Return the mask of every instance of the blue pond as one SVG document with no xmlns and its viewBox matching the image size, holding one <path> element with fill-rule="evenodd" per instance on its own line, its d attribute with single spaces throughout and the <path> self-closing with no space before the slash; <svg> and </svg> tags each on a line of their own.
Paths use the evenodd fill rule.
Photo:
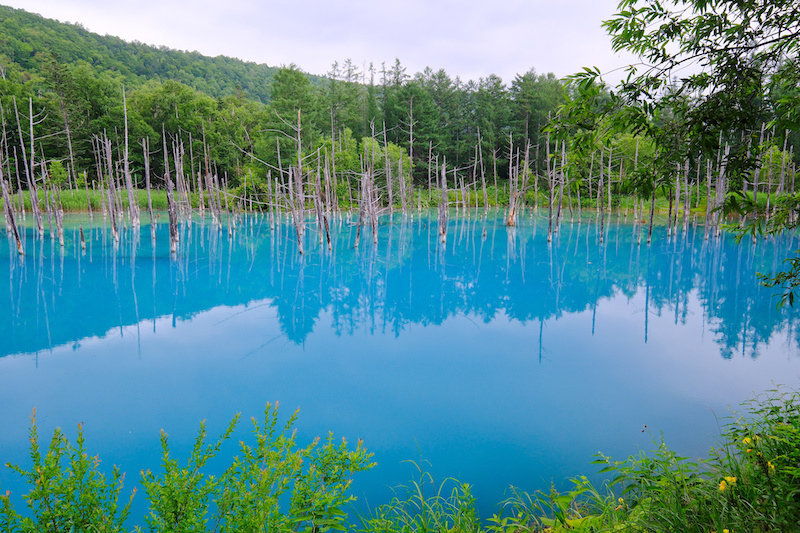
<svg viewBox="0 0 800 533">
<path fill-rule="evenodd" d="M 438 242 L 436 215 L 382 217 L 376 245 L 367 230 L 355 249 L 356 223 L 347 217 L 333 224 L 333 251 L 320 247 L 313 226 L 306 234 L 305 255 L 298 255 L 292 228 L 282 219 L 272 228 L 267 216 L 246 216 L 231 233 L 197 217 L 182 226 L 179 254 L 170 257 L 167 225 L 159 223 L 154 247 L 148 225 L 123 231 L 117 245 L 102 217 L 67 218 L 66 247 L 26 229 L 25 257 L 19 258 L 11 241 L 0 250 L 0 278 L 9 282 L 0 296 L 0 462 L 27 464 L 29 420 L 35 407 L 42 436 L 61 426 L 71 438 L 82 421 L 89 451 L 128 473 L 126 491 L 136 484 L 141 468 L 159 469 L 159 430 L 165 429 L 178 456 L 184 458 L 204 418 L 212 435 L 220 433 L 235 414 L 259 417 L 266 403 L 279 401 L 283 417 L 299 408 L 298 435 L 301 444 L 330 431 L 351 441 L 362 438 L 379 466 L 356 477 L 353 488 L 360 505 L 388 503 L 394 487 L 417 476 L 411 460 L 422 461 L 439 482 L 450 476 L 473 485 L 482 517 L 497 511 L 511 484 L 531 492 L 593 469 L 589 463 L 598 451 L 619 457 L 650 449 L 659 434 L 682 455 L 705 456 L 731 406 L 777 384 L 800 385 L 800 315 L 792 308 L 776 309 L 774 290 L 760 287 L 755 273 L 774 271 L 799 243 L 795 236 L 735 244 L 730 236 L 705 241 L 702 226 L 692 226 L 668 239 L 665 226 L 656 226 L 652 244 L 637 244 L 635 227 L 616 216 L 606 218 L 604 244 L 599 244 L 596 215 L 564 222 L 551 244 L 547 244 L 547 219 L 527 211 L 516 228 L 506 228 L 499 213 L 451 217 L 446 245 Z M 26 489 L 13 471 L 1 467 L 0 486 L 19 497 Z M 141 491 L 136 497 L 132 522 L 140 523 L 147 503 Z M 82 223 L 88 248 L 82 254 L 77 225 Z"/>
</svg>

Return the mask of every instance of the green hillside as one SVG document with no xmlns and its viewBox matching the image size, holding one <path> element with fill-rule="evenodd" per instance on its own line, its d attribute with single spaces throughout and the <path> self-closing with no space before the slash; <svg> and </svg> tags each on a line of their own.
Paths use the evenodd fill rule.
<svg viewBox="0 0 800 533">
<path fill-rule="evenodd" d="M 127 86 L 140 85 L 148 80 L 174 80 L 214 97 L 233 96 L 239 89 L 250 98 L 265 103 L 269 102 L 269 88 L 277 68 L 222 56 L 208 57 L 195 52 L 188 52 L 147 45 L 137 42 L 130 43 L 113 36 L 95 34 L 76 24 L 63 23 L 18 9 L 0 6 L 0 63 L 6 71 L 6 76 L 20 76 L 24 78 L 40 75 L 53 58 L 65 64 L 87 63 L 97 72 L 111 71 L 118 74 Z"/>
</svg>

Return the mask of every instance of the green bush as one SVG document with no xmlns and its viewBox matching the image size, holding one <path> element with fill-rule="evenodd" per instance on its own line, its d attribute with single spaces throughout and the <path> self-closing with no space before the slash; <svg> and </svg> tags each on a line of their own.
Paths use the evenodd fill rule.
<svg viewBox="0 0 800 533">
<path fill-rule="evenodd" d="M 230 438 L 239 420 L 238 414 L 214 443 L 206 444 L 207 431 L 203 422 L 185 466 L 170 455 L 167 433 L 161 433 L 162 459 L 160 472 L 142 471 L 142 480 L 150 510 L 146 519 L 147 529 L 156 532 L 238 532 L 242 531 L 287 532 L 324 532 L 332 529 L 345 530 L 345 506 L 356 498 L 348 493 L 353 474 L 374 467 L 361 441 L 351 451 L 345 441 L 335 442 L 331 434 L 323 443 L 318 439 L 299 449 L 292 429 L 298 413 L 293 414 L 282 428 L 278 426 L 277 403 L 274 408 L 267 404 L 262 424 L 253 418 L 254 446 L 240 441 L 240 453 L 220 476 L 212 476 L 203 471 L 208 461 L 217 455 L 224 442 Z M 127 518 L 134 493 L 124 506 L 118 502 L 124 477 L 116 467 L 110 482 L 98 470 L 99 458 L 89 457 L 85 451 L 82 431 L 79 426 L 77 444 L 73 446 L 57 428 L 46 454 L 40 452 L 36 423 L 33 417 L 30 433 L 32 466 L 28 469 L 15 465 L 8 465 L 27 481 L 32 489 L 24 498 L 32 516 L 23 516 L 16 511 L 8 493 L 0 497 L 0 533 L 50 532 L 61 533 L 76 531 L 121 532 Z"/>
<path fill-rule="evenodd" d="M 6 464 L 27 481 L 31 488 L 24 498 L 29 510 L 28 517 L 17 513 L 11 501 L 9 491 L 0 497 L 0 531 L 7 533 L 18 532 L 23 533 L 44 532 L 59 533 L 73 531 L 90 531 L 111 533 L 124 531 L 123 525 L 128 516 L 133 496 L 123 505 L 119 499 L 123 484 L 124 475 L 115 466 L 111 481 L 98 471 L 99 457 L 90 457 L 85 450 L 82 426 L 78 426 L 76 445 L 71 444 L 59 429 L 55 430 L 47 450 L 43 455 L 39 442 L 34 411 L 31 421 L 30 436 L 30 452 L 31 464 L 29 470 L 17 465 Z"/>
</svg>

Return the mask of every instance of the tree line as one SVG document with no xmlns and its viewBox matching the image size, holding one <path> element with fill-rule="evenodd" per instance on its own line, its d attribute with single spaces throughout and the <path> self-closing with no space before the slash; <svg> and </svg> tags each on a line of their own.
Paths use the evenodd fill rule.
<svg viewBox="0 0 800 533">
<path fill-rule="evenodd" d="M 495 75 L 469 82 L 430 67 L 412 76 L 400 62 L 360 67 L 349 60 L 333 64 L 325 77 L 311 77 L 294 64 L 265 72 L 259 80 L 269 87 L 265 95 L 237 82 L 237 69 L 244 63 L 214 58 L 222 67 L 209 69 L 209 58 L 96 36 L 77 26 L 58 23 L 4 7 L 1 23 L 9 36 L 0 45 L 4 170 L 10 182 L 25 167 L 62 186 L 78 186 L 83 179 L 96 183 L 115 167 L 101 164 L 100 138 L 110 141 L 117 167 L 128 161 L 135 184 L 142 187 L 147 157 L 155 186 L 163 186 L 168 160 L 157 153 L 177 143 L 186 154 L 181 160 L 189 177 L 209 164 L 229 186 L 264 189 L 268 171 L 295 165 L 310 172 L 314 163 L 297 159 L 311 153 L 331 162 L 334 182 L 339 174 L 356 190 L 368 159 L 382 174 L 378 179 L 380 203 L 390 203 L 392 182 L 387 167 L 415 186 L 461 189 L 461 205 L 494 203 L 545 202 L 558 216 L 574 204 L 612 209 L 619 194 L 632 195 L 643 217 L 650 199 L 650 216 L 657 196 L 669 200 L 670 217 L 677 226 L 678 208 L 721 207 L 731 190 L 768 203 L 772 193 L 793 193 L 799 140 L 792 103 L 797 97 L 796 50 L 789 49 L 754 61 L 758 40 L 770 37 L 753 33 L 715 48 L 726 53 L 713 68 L 685 78 L 669 77 L 663 65 L 637 77 L 634 72 L 619 87 L 608 87 L 594 69 L 564 80 L 530 70 L 507 83 Z M 718 0 L 710 12 L 704 2 L 691 2 L 699 14 L 682 21 L 656 2 L 624 0 L 616 17 L 605 23 L 618 49 L 626 48 L 663 63 L 672 60 L 657 44 L 670 37 L 698 43 L 695 58 L 715 51 L 710 38 L 737 19 L 723 16 L 729 2 Z M 771 10 L 750 1 L 733 10 L 741 20 L 762 21 L 761 29 L 778 31 L 777 42 L 796 43 L 791 1 Z M 121 158 L 125 133 L 137 144 L 146 139 L 151 151 L 134 150 Z M 699 20 L 695 34 L 673 26 Z M 26 145 L 32 165 L 19 164 Z M 651 34 L 640 29 L 654 22 Z M 26 189 L 24 175 L 15 184 Z M 223 63 L 240 65 L 226 70 Z"/>
</svg>

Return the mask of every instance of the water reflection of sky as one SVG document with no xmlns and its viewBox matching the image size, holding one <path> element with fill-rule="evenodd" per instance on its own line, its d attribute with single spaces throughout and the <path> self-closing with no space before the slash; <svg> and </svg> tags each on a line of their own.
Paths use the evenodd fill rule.
<svg viewBox="0 0 800 533">
<path fill-rule="evenodd" d="M 685 455 L 705 454 L 728 407 L 777 382 L 797 386 L 800 373 L 797 313 L 789 308 L 777 312 L 768 291 L 758 287 L 753 274 L 777 265 L 794 243 L 783 241 L 735 246 L 728 240 L 704 242 L 701 227 L 668 242 L 662 232 L 650 247 L 636 245 L 631 226 L 610 224 L 604 248 L 597 245 L 594 225 L 565 224 L 558 239 L 548 248 L 544 231 L 527 220 L 511 235 L 495 219 L 453 222 L 445 252 L 438 249 L 435 223 L 422 218 L 402 224 L 398 215 L 395 226 L 382 225 L 382 241 L 351 249 L 352 227 L 342 223 L 332 257 L 313 251 L 298 259 L 290 241 L 271 239 L 267 221 L 239 227 L 231 245 L 226 233 L 198 223 L 184 229 L 182 255 L 171 261 L 161 238 L 152 250 L 148 230 L 114 250 L 100 226 L 92 232 L 90 254 L 82 257 L 73 240 L 62 254 L 48 242 L 30 243 L 23 263 L 4 250 L 0 268 L 10 269 L 0 356 L 0 425 L 0 462 L 25 461 L 28 417 L 36 406 L 43 435 L 57 425 L 70 430 L 83 420 L 90 451 L 100 453 L 106 464 L 120 464 L 132 477 L 139 469 L 158 465 L 158 430 L 164 427 L 177 447 L 188 447 L 200 421 L 207 418 L 212 433 L 219 432 L 235 412 L 257 417 L 266 402 L 279 400 L 285 412 L 300 408 L 300 436 L 309 439 L 330 430 L 351 440 L 363 438 L 380 466 L 356 479 L 355 490 L 373 505 L 392 497 L 386 486 L 406 482 L 414 473 L 406 459 L 427 459 L 438 477 L 455 476 L 474 485 L 483 514 L 489 514 L 511 484 L 533 491 L 590 469 L 588 462 L 597 450 L 620 457 L 651 446 L 651 435 L 641 431 L 644 424 Z M 0 487 L 20 490 L 12 473 L 0 469 Z"/>
</svg>

